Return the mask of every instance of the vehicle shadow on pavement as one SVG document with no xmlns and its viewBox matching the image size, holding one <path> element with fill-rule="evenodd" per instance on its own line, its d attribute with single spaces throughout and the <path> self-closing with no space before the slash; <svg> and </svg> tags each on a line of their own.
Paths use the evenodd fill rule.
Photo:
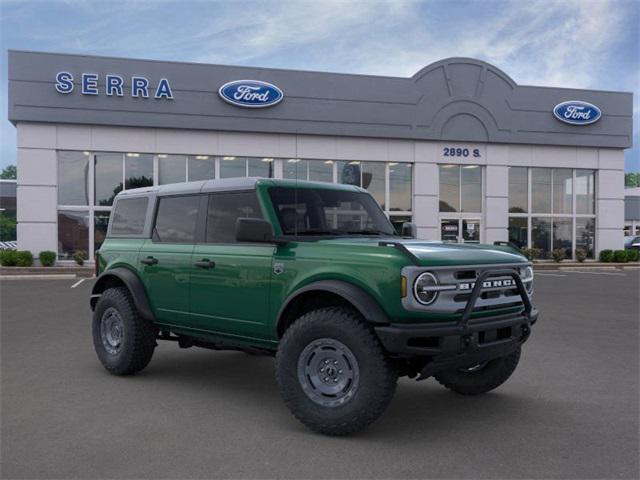
<svg viewBox="0 0 640 480">
<path fill-rule="evenodd" d="M 403 377 L 399 382 L 395 396 L 385 414 L 366 430 L 348 437 L 362 439 L 382 439 L 386 442 L 419 438 L 424 441 L 425 435 L 437 439 L 457 431 L 461 434 L 471 429 L 477 432 L 480 425 L 494 425 L 494 429 L 506 425 L 514 431 L 524 431 L 544 417 L 545 423 L 556 424 L 570 411 L 572 405 L 541 405 L 539 399 L 513 391 L 507 384 L 493 392 L 477 396 L 462 396 L 449 391 L 431 379 L 420 382 Z M 184 395 L 194 401 L 215 402 L 218 412 L 243 407 L 248 415 L 261 410 L 262 421 L 293 434 L 314 435 L 291 416 L 282 402 L 275 379 L 273 359 L 269 357 L 253 356 L 238 352 L 220 352 L 201 350 L 182 350 L 166 345 L 154 358 L 146 370 L 133 377 L 126 377 L 128 385 L 153 383 L 155 387 L 166 391 L 166 395 Z"/>
</svg>

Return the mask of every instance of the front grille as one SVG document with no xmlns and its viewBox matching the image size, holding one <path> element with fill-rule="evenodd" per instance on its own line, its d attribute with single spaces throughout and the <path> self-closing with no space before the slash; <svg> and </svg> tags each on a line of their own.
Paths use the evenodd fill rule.
<svg viewBox="0 0 640 480">
<path fill-rule="evenodd" d="M 411 272 L 406 272 L 409 282 L 414 282 L 418 275 L 425 271 L 430 271 L 437 275 L 439 286 L 445 287 L 439 290 L 437 299 L 428 308 L 429 312 L 456 313 L 463 311 L 470 298 L 476 280 L 483 271 L 494 269 L 516 268 L 526 286 L 528 281 L 525 277 L 527 265 L 492 265 L 475 268 L 466 267 L 450 268 L 441 267 L 431 269 L 427 268 L 409 267 Z M 510 275 L 488 277 L 484 282 L 481 293 L 475 304 L 474 311 L 483 311 L 513 307 L 523 305 L 515 281 Z"/>
</svg>

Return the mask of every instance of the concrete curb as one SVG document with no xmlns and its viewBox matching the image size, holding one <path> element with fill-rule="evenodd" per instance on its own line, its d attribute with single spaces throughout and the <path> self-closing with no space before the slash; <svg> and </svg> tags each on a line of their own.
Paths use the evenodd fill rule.
<svg viewBox="0 0 640 480">
<path fill-rule="evenodd" d="M 20 275 L 12 274 L 14 275 L 0 275 L 0 280 L 9 280 L 13 281 L 22 280 L 66 280 L 75 279 L 79 277 L 74 274 L 54 274 L 40 275 L 36 274 Z"/>
<path fill-rule="evenodd" d="M 636 262 L 622 263 L 585 262 L 584 263 L 574 262 L 562 262 L 558 263 L 552 262 L 538 263 L 534 262 L 533 264 L 534 270 L 538 270 L 542 271 L 547 270 L 569 270 L 573 269 L 596 270 L 625 270 L 627 269 L 632 270 L 640 268 L 640 263 Z"/>
<path fill-rule="evenodd" d="M 14 276 L 28 276 L 33 275 L 51 277 L 59 275 L 71 275 L 84 278 L 91 277 L 94 275 L 94 267 L 46 267 L 36 266 L 38 267 L 0 267 L 0 277 L 4 278 Z"/>
</svg>

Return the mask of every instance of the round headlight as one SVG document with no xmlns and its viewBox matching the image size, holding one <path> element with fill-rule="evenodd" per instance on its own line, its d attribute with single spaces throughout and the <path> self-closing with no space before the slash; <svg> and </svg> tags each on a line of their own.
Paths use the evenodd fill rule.
<svg viewBox="0 0 640 480">
<path fill-rule="evenodd" d="M 533 293 L 533 288 L 534 272 L 532 267 L 530 266 L 529 266 L 525 268 L 523 280 L 526 289 L 529 294 Z"/>
<path fill-rule="evenodd" d="M 436 299 L 438 295 L 438 289 L 437 291 L 438 282 L 437 278 L 432 272 L 425 272 L 418 276 L 414 284 L 414 295 L 418 302 L 424 305 L 432 304 Z"/>
</svg>

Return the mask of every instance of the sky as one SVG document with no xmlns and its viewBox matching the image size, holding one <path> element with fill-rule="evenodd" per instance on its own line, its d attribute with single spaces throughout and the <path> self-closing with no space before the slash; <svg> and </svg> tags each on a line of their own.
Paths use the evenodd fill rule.
<svg viewBox="0 0 640 480">
<path fill-rule="evenodd" d="M 173 1 L 17 0 L 0 0 L 0 117 L 0 168 L 16 162 L 15 129 L 7 119 L 7 49 L 16 49 L 181 61 L 408 77 L 432 62 L 453 56 L 472 57 L 492 63 L 521 85 L 585 88 L 634 92 L 634 148 L 625 152 L 626 171 L 640 171 L 640 0 L 520 0 L 348 1 L 344 0 L 300 1 Z"/>
</svg>

